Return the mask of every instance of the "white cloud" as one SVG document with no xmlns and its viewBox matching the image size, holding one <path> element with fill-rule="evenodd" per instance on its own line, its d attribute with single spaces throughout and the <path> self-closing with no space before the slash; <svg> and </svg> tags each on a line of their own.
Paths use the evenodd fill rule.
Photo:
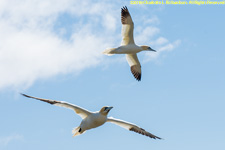
<svg viewBox="0 0 225 150">
<path fill-rule="evenodd" d="M 157 39 L 153 42 L 151 42 L 155 45 L 161 45 L 167 43 L 169 41 L 167 39 L 163 37 L 160 37 Z"/>
<path fill-rule="evenodd" d="M 109 31 L 113 33 L 116 29 L 116 21 L 115 17 L 110 14 L 105 14 L 104 17 L 103 24 L 106 29 L 111 30 Z"/>
<path fill-rule="evenodd" d="M 24 137 L 23 136 L 19 134 L 14 134 L 16 135 L 12 135 L 4 137 L 0 137 L 0 146 L 7 146 L 10 142 L 15 141 L 24 141 Z"/>
<path fill-rule="evenodd" d="M 135 44 L 136 42 L 139 45 L 144 45 L 144 43 L 150 43 L 148 42 L 152 40 L 151 39 L 160 32 L 160 29 L 156 27 L 152 26 L 142 26 L 140 27 L 141 26 L 137 27 L 138 28 L 134 30 L 136 30 L 137 35 L 134 35 Z"/>
<path fill-rule="evenodd" d="M 36 80 L 42 78 L 47 78 L 57 74 L 73 72 L 78 73 L 82 70 L 88 67 L 97 65 L 102 60 L 102 56 L 101 52 L 108 46 L 115 42 L 111 37 L 107 38 L 103 33 L 109 30 L 116 30 L 116 22 L 114 16 L 107 11 L 111 6 L 96 2 L 95 4 L 90 1 L 81 2 L 83 1 L 69 0 L 64 1 L 58 0 L 47 0 L 43 1 L 35 0 L 17 0 L 11 1 L 3 0 L 0 4 L 0 68 L 1 72 L 0 85 L 0 89 L 8 87 L 12 87 L 16 88 L 21 87 L 28 87 Z M 55 30 L 55 24 L 60 23 L 59 17 L 65 17 L 71 16 L 75 21 L 70 24 L 74 26 L 73 31 L 68 31 L 65 26 L 60 27 L 58 34 Z M 103 24 L 105 20 L 113 22 L 109 27 Z M 68 38 L 66 39 L 63 35 L 68 32 L 72 32 Z M 94 28 L 99 24 L 103 26 L 98 29 Z"/>
<path fill-rule="evenodd" d="M 121 39 L 120 34 L 120 18 L 119 13 L 120 9 L 111 3 L 99 1 L 94 2 L 90 0 L 83 1 L 73 0 L 47 0 L 43 1 L 37 0 L 0 0 L 0 69 L 1 73 L 0 84 L 0 90 L 8 87 L 17 89 L 22 87 L 27 89 L 32 83 L 38 79 L 48 78 L 58 74 L 77 73 L 89 67 L 98 65 L 103 59 L 102 51 L 108 47 L 115 47 Z M 157 48 L 160 52 L 176 48 L 176 42 L 170 42 L 166 38 L 162 37 L 156 40 L 156 36 L 160 33 L 160 29 L 152 25 L 159 23 L 159 19 L 154 16 L 146 20 L 141 24 L 135 24 L 135 38 L 136 44 L 144 44 L 148 45 L 150 40 L 153 46 Z M 159 53 L 155 57 L 150 55 L 148 58 L 156 58 Z"/>
<path fill-rule="evenodd" d="M 145 56 L 143 62 L 145 63 L 152 60 L 156 60 L 162 53 L 167 51 L 171 51 L 178 47 L 181 42 L 182 41 L 178 39 L 172 42 L 167 39 L 167 38 L 160 36 L 160 30 L 159 28 L 152 25 L 153 24 L 159 24 L 160 22 L 158 18 L 159 17 L 154 16 L 151 18 L 147 19 L 143 19 L 143 17 L 140 18 L 136 21 L 143 22 L 134 29 L 136 34 L 134 36 L 135 43 L 139 45 L 149 45 L 149 46 L 157 51 L 156 53 L 152 52 L 145 52 L 144 54 Z"/>
<path fill-rule="evenodd" d="M 161 54 L 162 53 L 167 51 L 171 51 L 178 47 L 180 45 L 181 41 L 182 40 L 177 40 L 173 42 L 169 42 L 167 39 L 160 37 L 155 41 L 153 41 L 153 46 L 157 47 L 154 49 L 157 49 L 157 52 L 155 53 L 151 52 L 153 53 L 146 53 L 145 56 L 144 62 L 148 62 L 149 61 L 154 60 L 160 56 Z"/>
<path fill-rule="evenodd" d="M 154 16 L 150 18 L 145 19 L 147 18 L 143 17 L 143 19 L 142 19 L 145 24 L 159 24 L 160 22 L 159 18 L 156 16 Z"/>
</svg>

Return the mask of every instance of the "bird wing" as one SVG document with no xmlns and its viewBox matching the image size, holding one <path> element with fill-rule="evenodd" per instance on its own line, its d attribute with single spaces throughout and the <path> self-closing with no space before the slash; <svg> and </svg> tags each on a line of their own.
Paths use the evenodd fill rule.
<svg viewBox="0 0 225 150">
<path fill-rule="evenodd" d="M 126 6 L 122 8 L 121 9 L 121 15 L 122 31 L 122 40 L 121 45 L 135 44 L 134 43 L 133 34 L 134 24 L 131 17 L 129 12 Z"/>
<path fill-rule="evenodd" d="M 161 139 L 161 138 L 154 135 L 148 132 L 134 124 L 118 119 L 112 118 L 114 117 L 109 117 L 107 120 L 107 122 L 110 122 L 120 126 L 128 130 L 133 131 L 140 134 L 147 136 L 154 139 Z"/>
<path fill-rule="evenodd" d="M 92 113 L 87 110 L 75 105 L 62 101 L 59 101 L 46 99 L 34 97 L 24 94 L 21 94 L 26 97 L 35 99 L 46 102 L 50 104 L 62 107 L 68 108 L 74 110 L 77 114 L 81 116 L 82 119 L 86 118 L 89 114 L 90 114 Z"/>
<path fill-rule="evenodd" d="M 141 79 L 141 66 L 137 56 L 137 54 L 126 54 L 126 58 L 130 67 L 132 73 L 136 79 L 136 80 L 140 81 Z"/>
</svg>

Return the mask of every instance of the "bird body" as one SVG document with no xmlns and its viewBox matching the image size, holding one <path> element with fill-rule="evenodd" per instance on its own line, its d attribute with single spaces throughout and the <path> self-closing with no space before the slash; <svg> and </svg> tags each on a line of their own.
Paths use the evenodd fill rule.
<svg viewBox="0 0 225 150">
<path fill-rule="evenodd" d="M 102 114 L 98 112 L 94 112 L 96 113 L 91 113 L 89 116 L 82 120 L 81 125 L 80 123 L 80 128 L 85 131 L 85 130 L 89 130 L 90 129 L 95 128 L 104 124 L 107 120 L 107 116 Z"/>
<path fill-rule="evenodd" d="M 102 53 L 109 54 L 132 54 L 137 53 L 143 50 L 142 49 L 142 48 L 134 44 L 129 44 L 127 45 L 123 45 L 117 48 L 115 48 L 107 49 L 109 50 Z"/>
<path fill-rule="evenodd" d="M 134 24 L 131 17 L 127 7 L 123 7 L 121 10 L 121 14 L 122 32 L 121 30 L 122 35 L 122 39 L 121 46 L 117 48 L 108 48 L 102 53 L 110 56 L 114 54 L 130 54 L 129 56 L 125 56 L 130 58 L 127 60 L 130 66 L 132 74 L 133 74 L 136 79 L 136 80 L 140 81 L 141 79 L 141 66 L 137 57 L 136 53 L 138 53 L 142 51 L 156 51 L 154 50 L 148 46 L 138 46 L 135 44 L 133 36 Z M 129 61 L 129 60 L 133 60 L 132 63 L 130 62 Z M 134 67 L 137 63 L 138 65 Z"/>
<path fill-rule="evenodd" d="M 91 112 L 85 109 L 80 107 L 73 104 L 68 103 L 63 101 L 59 101 L 46 99 L 35 97 L 24 94 L 21 94 L 26 97 L 35 99 L 46 102 L 53 105 L 64 107 L 74 110 L 78 115 L 80 115 L 83 120 L 81 121 L 80 125 L 72 130 L 73 136 L 76 136 L 82 134 L 86 131 L 100 126 L 107 122 L 110 122 L 120 126 L 128 130 L 133 131 L 140 134 L 147 136 L 154 139 L 161 139 L 161 138 L 150 133 L 141 128 L 134 124 L 118 119 L 113 118 L 111 117 L 107 117 L 107 116 L 109 112 L 113 107 L 106 106 L 102 107 L 100 111 L 95 112 Z"/>
</svg>

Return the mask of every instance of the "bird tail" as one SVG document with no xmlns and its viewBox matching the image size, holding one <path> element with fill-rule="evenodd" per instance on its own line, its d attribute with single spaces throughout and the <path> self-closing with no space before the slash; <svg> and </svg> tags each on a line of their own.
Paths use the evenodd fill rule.
<svg viewBox="0 0 225 150">
<path fill-rule="evenodd" d="M 81 128 L 79 127 L 77 127 L 72 130 L 73 137 L 80 135 L 81 133 L 80 134 Z"/>
<path fill-rule="evenodd" d="M 107 49 L 103 51 L 103 54 L 110 56 L 114 55 L 114 52 L 113 51 L 117 48 L 107 48 Z"/>
</svg>

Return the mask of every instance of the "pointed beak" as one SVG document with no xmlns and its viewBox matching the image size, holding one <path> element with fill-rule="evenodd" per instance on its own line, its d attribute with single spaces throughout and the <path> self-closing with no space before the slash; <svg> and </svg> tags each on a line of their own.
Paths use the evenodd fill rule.
<svg viewBox="0 0 225 150">
<path fill-rule="evenodd" d="M 157 51 L 151 48 L 148 48 L 149 51 L 153 51 L 155 52 Z"/>
<path fill-rule="evenodd" d="M 108 107 L 108 113 L 112 108 L 114 107 Z"/>
</svg>

